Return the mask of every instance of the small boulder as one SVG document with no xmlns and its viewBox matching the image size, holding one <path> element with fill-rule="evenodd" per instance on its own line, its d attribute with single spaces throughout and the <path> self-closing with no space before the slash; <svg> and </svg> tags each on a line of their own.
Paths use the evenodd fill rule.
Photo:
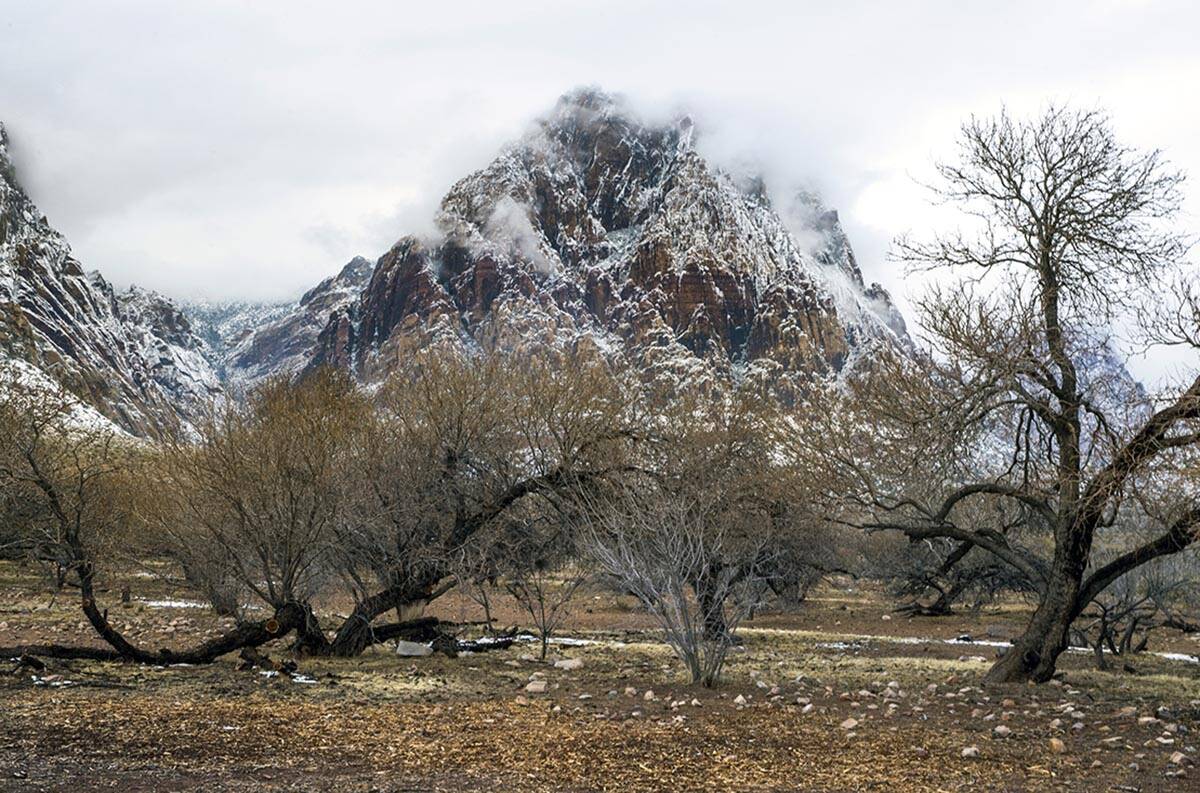
<svg viewBox="0 0 1200 793">
<path fill-rule="evenodd" d="M 1049 738 L 1049 747 L 1052 752 L 1056 754 L 1065 754 L 1067 750 L 1065 743 L 1060 738 Z"/>
<path fill-rule="evenodd" d="M 962 749 L 961 752 L 961 757 L 965 759 L 978 759 L 981 755 L 979 748 L 975 746 L 970 746 Z"/>
<path fill-rule="evenodd" d="M 582 668 L 584 664 L 581 658 L 567 658 L 565 659 L 559 660 L 554 663 L 555 668 L 566 671 L 574 671 Z"/>
<path fill-rule="evenodd" d="M 548 684 L 546 680 L 542 679 L 536 679 L 529 682 L 525 687 L 525 691 L 529 693 L 545 693 L 548 689 Z"/>
<path fill-rule="evenodd" d="M 843 721 L 839 726 L 844 730 L 852 730 L 859 726 L 858 720 L 852 717 Z"/>
<path fill-rule="evenodd" d="M 433 651 L 432 647 L 425 644 L 402 640 L 397 642 L 395 653 L 399 656 L 406 657 L 423 657 L 431 655 Z"/>
</svg>

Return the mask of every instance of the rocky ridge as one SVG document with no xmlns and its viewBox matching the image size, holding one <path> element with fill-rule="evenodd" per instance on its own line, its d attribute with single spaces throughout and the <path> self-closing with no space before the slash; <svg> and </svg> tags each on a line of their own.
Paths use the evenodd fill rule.
<svg viewBox="0 0 1200 793">
<path fill-rule="evenodd" d="M 158 295 L 137 288 L 119 294 L 100 274 L 85 272 L 63 236 L 52 227 L 18 183 L 4 128 L 0 125 L 0 357 L 29 364 L 72 391 L 120 427 L 135 434 L 150 434 L 181 421 L 186 423 L 223 391 L 218 378 L 202 351 L 203 343 L 192 333 L 190 321 L 174 304 Z"/>
<path fill-rule="evenodd" d="M 138 287 L 119 294 L 97 273 L 88 274 L 18 184 L 0 137 L 0 302 L 4 307 L 0 350 L 50 373 L 123 427 L 140 435 L 195 415 L 214 399 L 252 387 L 264 378 L 325 364 L 346 367 L 368 382 L 386 375 L 400 350 L 437 341 L 466 347 L 587 348 L 625 357 L 668 386 L 683 380 L 756 379 L 785 397 L 811 377 L 837 377 L 869 360 L 881 346 L 912 348 L 902 319 L 883 287 L 865 283 L 837 214 L 808 191 L 773 196 L 758 175 L 726 171 L 708 162 L 697 146 L 697 126 L 686 116 L 662 125 L 643 122 L 618 98 L 589 88 L 565 95 L 527 134 L 503 149 L 491 164 L 457 182 L 440 203 L 435 239 L 404 236 L 374 264 L 358 256 L 294 303 L 192 303 L 180 306 Z"/>
<path fill-rule="evenodd" d="M 364 257 L 355 257 L 337 273 L 306 292 L 298 301 L 274 304 L 238 303 L 188 303 L 184 306 L 207 345 L 210 359 L 228 388 L 238 391 L 249 388 L 274 374 L 291 375 L 304 369 L 315 355 L 319 334 L 331 316 L 357 301 L 370 278 L 374 265 Z"/>
</svg>

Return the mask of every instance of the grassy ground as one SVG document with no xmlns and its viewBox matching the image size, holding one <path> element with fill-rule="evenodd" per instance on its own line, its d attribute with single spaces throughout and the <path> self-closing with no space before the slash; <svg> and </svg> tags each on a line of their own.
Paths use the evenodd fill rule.
<svg viewBox="0 0 1200 793">
<path fill-rule="evenodd" d="M 794 614 L 764 614 L 741 630 L 746 645 L 730 659 L 725 684 L 716 690 L 693 689 L 633 603 L 601 592 L 582 596 L 567 633 L 596 644 L 553 648 L 558 657 L 580 658 L 583 668 L 565 671 L 533 658 L 533 646 L 460 657 L 399 658 L 383 647 L 355 660 L 300 660 L 305 682 L 238 669 L 230 658 L 205 668 L 57 662 L 43 674 L 0 675 L 0 790 L 376 790 L 754 790 L 887 791 L 1022 790 L 1200 790 L 1200 770 L 1191 766 L 1200 727 L 1200 666 L 1146 656 L 1136 660 L 1137 674 L 1094 671 L 1089 656 L 1069 655 L 1062 683 L 983 690 L 978 683 L 996 649 L 944 641 L 966 633 L 977 639 L 1011 636 L 1024 616 L 1019 604 L 978 615 L 933 619 L 886 618 L 889 603 L 876 592 L 830 590 L 820 593 Z M 0 643 L 88 640 L 69 594 L 52 601 L 32 572 L 0 563 Z M 207 610 L 184 605 L 194 594 L 133 574 L 109 586 L 131 585 L 134 604 L 111 607 L 114 620 L 151 647 L 185 644 L 222 626 Z M 462 596 L 450 595 L 433 612 L 449 620 L 477 619 L 479 610 Z M 1166 636 L 1151 649 L 1200 653 L 1200 641 Z M 499 603 L 502 624 L 520 621 L 513 603 Z M 535 675 L 549 682 L 546 693 L 527 693 L 524 688 Z"/>
</svg>

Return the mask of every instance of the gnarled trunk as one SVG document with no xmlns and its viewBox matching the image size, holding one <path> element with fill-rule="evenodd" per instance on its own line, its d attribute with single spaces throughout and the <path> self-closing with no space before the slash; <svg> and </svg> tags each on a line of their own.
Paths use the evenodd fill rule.
<svg viewBox="0 0 1200 793">
<path fill-rule="evenodd" d="M 415 615 L 436 596 L 434 590 L 439 579 L 433 578 L 420 581 L 394 585 L 360 601 L 351 614 L 340 626 L 333 640 L 325 650 L 328 654 L 341 657 L 351 657 L 359 655 L 368 647 L 379 640 L 372 623 L 376 618 L 394 608 L 402 616 L 399 626 L 419 621 Z"/>
<path fill-rule="evenodd" d="M 1052 577 L 1031 620 L 1022 634 L 988 672 L 984 680 L 989 683 L 1004 683 L 1033 681 L 1039 683 L 1048 681 L 1054 675 L 1058 658 L 1068 646 L 1068 631 L 1080 611 L 1078 604 L 1081 576 L 1065 574 Z"/>
<path fill-rule="evenodd" d="M 730 642 L 732 638 L 725 617 L 723 593 L 719 593 L 719 584 L 716 579 L 720 572 L 711 572 L 700 577 L 694 586 L 694 592 L 701 611 L 703 636 L 706 641 L 713 642 Z"/>
</svg>

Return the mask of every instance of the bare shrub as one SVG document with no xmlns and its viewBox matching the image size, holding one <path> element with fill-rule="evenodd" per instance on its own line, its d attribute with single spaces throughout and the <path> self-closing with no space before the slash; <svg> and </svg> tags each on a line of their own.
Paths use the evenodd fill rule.
<svg viewBox="0 0 1200 793">
<path fill-rule="evenodd" d="M 660 625 L 668 643 L 685 664 L 693 682 L 712 687 L 718 680 L 736 629 L 761 596 L 777 539 L 778 500 L 767 452 L 766 405 L 750 397 L 736 394 L 714 398 L 684 397 L 658 411 L 645 443 L 637 448 L 631 475 L 578 489 L 584 552 L 621 588 L 634 594 Z"/>
<path fill-rule="evenodd" d="M 537 631 L 542 659 L 546 659 L 548 640 L 570 614 L 570 607 L 578 589 L 588 580 L 589 575 L 576 559 L 574 546 L 566 526 L 552 517 L 514 522 L 507 527 L 501 541 L 503 549 L 499 554 L 505 589 L 529 616 Z"/>
</svg>

